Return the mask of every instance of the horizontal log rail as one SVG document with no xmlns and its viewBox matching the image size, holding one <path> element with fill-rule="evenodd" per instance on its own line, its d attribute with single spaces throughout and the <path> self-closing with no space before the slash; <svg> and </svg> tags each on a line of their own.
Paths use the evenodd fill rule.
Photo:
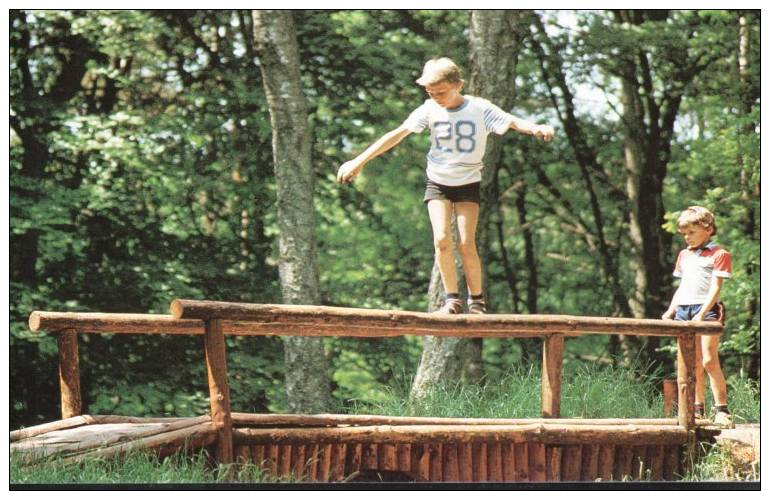
<svg viewBox="0 0 770 491">
<path fill-rule="evenodd" d="M 691 333 L 702 335 L 722 334 L 723 330 L 721 324 L 711 321 L 691 322 L 603 317 L 588 317 L 557 315 L 521 315 L 491 314 L 483 316 L 471 315 L 446 315 L 393 311 L 341 308 L 337 307 L 281 305 L 255 305 L 259 310 L 238 318 L 238 310 L 217 310 L 223 317 L 210 316 L 188 317 L 202 313 L 199 308 L 189 310 L 183 306 L 189 302 L 178 300 L 171 304 L 174 315 L 59 312 L 33 311 L 29 318 L 30 331 L 60 332 L 69 329 L 82 333 L 162 334 L 175 335 L 203 335 L 206 318 L 220 318 L 225 335 L 275 335 L 365 337 L 395 337 L 403 335 L 465 337 L 539 337 L 554 333 L 568 335 L 597 334 L 620 334 L 646 336 L 676 336 Z"/>
<path fill-rule="evenodd" d="M 386 336 L 390 333 L 455 337 L 487 337 L 492 335 L 507 336 L 518 334 L 535 337 L 551 334 L 618 334 L 648 336 L 677 336 L 685 334 L 721 334 L 723 330 L 719 322 L 709 321 L 702 322 L 644 319 L 555 315 L 516 315 L 512 314 L 458 315 L 322 306 L 258 304 L 189 300 L 176 299 L 171 304 L 171 315 L 177 319 L 214 319 L 246 321 L 255 321 L 255 324 L 242 323 L 244 329 L 253 329 L 252 335 L 264 335 L 263 329 L 268 329 L 271 324 L 300 326 L 306 330 L 304 336 L 371 336 L 375 330 L 379 336 Z"/>
<path fill-rule="evenodd" d="M 614 418 L 592 419 L 568 418 L 463 418 L 441 417 L 422 417 L 366 415 L 316 414 L 311 415 L 303 414 L 261 414 L 232 412 L 232 421 L 234 426 L 303 427 L 371 426 L 380 425 L 398 426 L 405 425 L 458 425 L 469 426 L 543 424 L 595 425 L 606 426 L 610 425 L 663 426 L 676 426 L 679 422 L 674 418 Z M 707 425 L 710 420 L 696 420 L 699 425 Z"/>
<path fill-rule="evenodd" d="M 318 443 L 338 442 L 351 443 L 448 443 L 460 443 L 483 440 L 487 441 L 528 442 L 567 445 L 587 442 L 611 444 L 632 444 L 636 442 L 660 445 L 687 443 L 688 431 L 680 426 L 668 425 L 586 425 L 535 423 L 523 425 L 494 425 L 474 426 L 452 425 L 414 425 L 392 426 L 385 425 L 329 428 L 233 428 L 233 438 L 235 445 L 260 443 L 281 444 L 303 441 Z"/>
<path fill-rule="evenodd" d="M 30 331 L 37 332 L 62 333 L 69 330 L 79 333 L 96 334 L 203 335 L 205 331 L 205 321 L 198 319 L 177 319 L 170 315 L 148 314 L 83 313 L 34 311 L 29 318 Z M 225 335 L 252 336 L 284 335 L 289 336 L 333 336 L 327 328 L 301 322 L 280 322 L 236 321 L 224 319 L 221 324 Z M 435 329 L 403 328 L 398 327 L 386 330 L 365 325 L 354 325 L 350 324 L 341 336 L 372 337 L 396 337 L 417 333 L 417 335 L 431 335 Z M 518 333 L 510 333 L 502 331 L 474 330 L 474 336 L 507 338 L 516 337 L 538 337 L 537 333 L 526 332 Z M 566 335 L 580 335 L 580 332 Z"/>
</svg>

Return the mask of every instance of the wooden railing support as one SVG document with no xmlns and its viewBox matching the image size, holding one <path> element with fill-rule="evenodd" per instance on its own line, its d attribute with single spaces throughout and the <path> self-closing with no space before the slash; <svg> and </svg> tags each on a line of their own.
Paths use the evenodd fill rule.
<svg viewBox="0 0 770 491">
<path fill-rule="evenodd" d="M 234 462 L 233 453 L 232 420 L 228 380 L 224 334 L 221 319 L 210 319 L 205 322 L 204 345 L 205 356 L 208 374 L 208 381 L 210 396 L 211 420 L 217 430 L 216 453 L 217 462 L 228 464 Z"/>
<path fill-rule="evenodd" d="M 695 390 L 695 334 L 686 334 L 678 337 L 677 368 L 678 396 L 678 421 L 680 425 L 690 429 L 694 428 L 695 423 L 694 412 Z"/>
<path fill-rule="evenodd" d="M 674 412 L 674 406 L 678 400 L 677 391 L 678 391 L 676 379 L 664 379 L 662 383 L 663 396 L 664 400 L 664 417 L 670 417 Z"/>
<path fill-rule="evenodd" d="M 543 346 L 541 395 L 542 413 L 542 417 L 553 418 L 558 418 L 560 415 L 560 394 L 562 374 L 564 336 L 559 334 L 552 334 L 544 338 Z"/>
<path fill-rule="evenodd" d="M 694 461 L 696 446 L 694 407 L 695 397 L 695 390 L 696 338 L 695 334 L 678 335 L 677 366 L 678 398 L 678 424 L 688 430 L 688 442 L 684 457 L 684 462 L 685 467 Z"/>
<path fill-rule="evenodd" d="M 82 403 L 80 385 L 79 360 L 77 332 L 75 329 L 66 329 L 59 332 L 57 338 L 59 362 L 59 374 L 61 398 L 61 409 L 62 419 L 78 416 L 82 414 Z"/>
</svg>

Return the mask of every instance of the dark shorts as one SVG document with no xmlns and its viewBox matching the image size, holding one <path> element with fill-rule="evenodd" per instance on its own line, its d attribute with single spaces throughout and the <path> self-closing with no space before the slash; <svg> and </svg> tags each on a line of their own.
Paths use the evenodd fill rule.
<svg viewBox="0 0 770 491">
<path fill-rule="evenodd" d="M 480 182 L 473 183 L 459 186 L 448 186 L 436 183 L 428 179 L 426 182 L 426 189 L 424 197 L 424 204 L 433 199 L 444 200 L 448 200 L 452 202 L 467 202 L 480 203 Z"/>
<path fill-rule="evenodd" d="M 680 305 L 676 307 L 674 320 L 685 321 L 692 320 L 700 311 L 702 307 L 702 304 L 695 304 L 693 305 Z M 714 320 L 723 323 L 724 321 L 724 308 L 723 303 L 719 302 L 712 307 L 712 309 L 704 316 L 704 320 Z"/>
</svg>

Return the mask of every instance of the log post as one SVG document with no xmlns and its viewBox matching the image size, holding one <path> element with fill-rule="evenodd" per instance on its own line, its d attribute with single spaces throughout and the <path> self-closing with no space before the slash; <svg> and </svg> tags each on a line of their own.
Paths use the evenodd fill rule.
<svg viewBox="0 0 770 491">
<path fill-rule="evenodd" d="M 694 333 L 678 336 L 677 372 L 678 392 L 678 424 L 686 429 L 688 434 L 686 449 L 683 461 L 686 467 L 694 460 L 696 448 L 695 420 L 694 413 L 695 391 L 696 337 Z"/>
<path fill-rule="evenodd" d="M 694 413 L 695 389 L 695 335 L 693 334 L 678 336 L 677 372 L 678 392 L 678 424 L 685 427 L 689 430 L 694 428 L 695 424 Z"/>
<path fill-rule="evenodd" d="M 673 414 L 674 404 L 678 401 L 677 392 L 677 381 L 672 379 L 664 379 L 663 384 L 664 416 L 669 417 Z"/>
<path fill-rule="evenodd" d="M 560 334 L 552 334 L 544 338 L 543 349 L 541 394 L 542 416 L 547 417 L 556 418 L 560 416 L 560 394 L 562 373 L 563 353 L 564 336 Z"/>
<path fill-rule="evenodd" d="M 208 374 L 208 382 L 210 394 L 211 420 L 217 430 L 216 453 L 217 463 L 233 463 L 232 418 L 228 382 L 224 334 L 221 319 L 211 319 L 206 321 L 204 339 L 205 356 Z"/>
<path fill-rule="evenodd" d="M 77 331 L 74 329 L 65 329 L 58 333 L 57 338 L 59 361 L 59 375 L 61 398 L 61 409 L 62 419 L 78 416 L 82 414 L 82 403 L 80 385 L 79 362 Z"/>
</svg>

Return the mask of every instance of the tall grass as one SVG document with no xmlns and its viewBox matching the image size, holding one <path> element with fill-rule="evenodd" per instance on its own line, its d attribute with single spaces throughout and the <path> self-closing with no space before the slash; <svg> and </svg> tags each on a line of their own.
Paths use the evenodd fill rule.
<svg viewBox="0 0 770 491">
<path fill-rule="evenodd" d="M 372 401 L 357 401 L 351 412 L 359 414 L 379 414 L 395 416 L 418 416 L 484 418 L 538 418 L 541 414 L 541 375 L 538 368 L 518 366 L 511 369 L 497 381 L 476 385 L 462 384 L 453 380 L 440 383 L 430 389 L 422 399 L 414 400 L 409 398 L 410 381 L 402 381 L 385 389 L 388 395 L 384 400 Z M 639 418 L 662 417 L 663 402 L 655 374 L 641 376 L 634 369 L 595 365 L 583 365 L 566 375 L 562 383 L 561 400 L 561 416 L 567 418 Z"/>
<path fill-rule="evenodd" d="M 111 484 L 122 483 L 135 484 L 191 483 L 258 482 L 266 480 L 260 469 L 255 464 L 235 467 L 221 465 L 212 466 L 208 455 L 204 449 L 191 453 L 179 452 L 162 459 L 150 450 L 136 450 L 114 458 L 102 459 L 87 459 L 78 463 L 63 463 L 59 458 L 52 458 L 33 466 L 22 465 L 22 457 L 12 452 L 10 460 L 10 482 L 16 484 L 92 484 Z"/>
<path fill-rule="evenodd" d="M 755 459 L 746 458 L 745 452 L 740 451 L 729 445 L 714 445 L 707 443 L 700 443 L 700 456 L 687 474 L 683 477 L 682 481 L 758 481 L 760 477 L 760 463 L 758 455 Z"/>
</svg>

